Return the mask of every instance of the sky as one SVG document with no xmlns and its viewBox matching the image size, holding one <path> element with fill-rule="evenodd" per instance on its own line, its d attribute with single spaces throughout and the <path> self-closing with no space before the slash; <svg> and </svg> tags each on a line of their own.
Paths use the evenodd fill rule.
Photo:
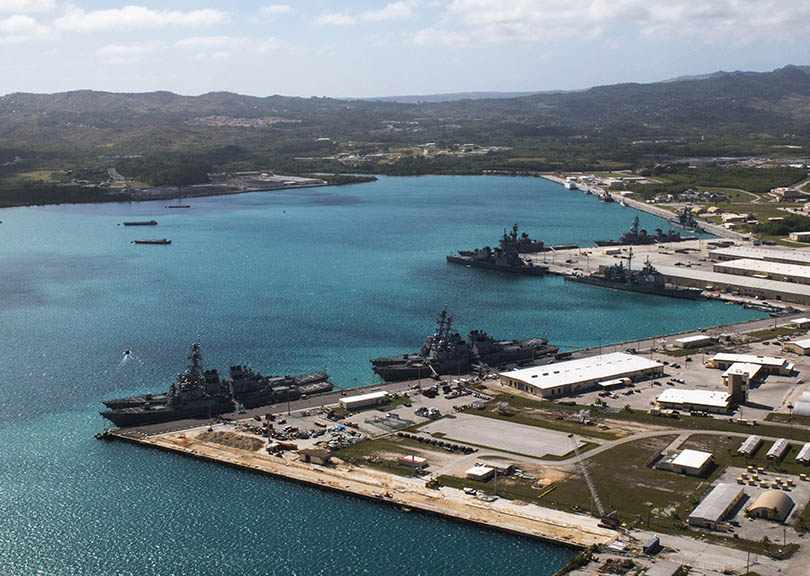
<svg viewBox="0 0 810 576">
<path fill-rule="evenodd" d="M 0 95 L 18 91 L 47 93 L 81 89 L 133 92 L 164 90 L 190 95 L 222 90 L 253 95 L 363 97 L 479 91 L 523 91 L 570 90 L 623 82 L 649 82 L 722 70 L 766 71 L 789 64 L 810 64 L 810 2 L 803 0 L 499 0 L 306 1 L 282 3 L 211 0 L 194 1 L 110 0 L 0 0 Z"/>
</svg>

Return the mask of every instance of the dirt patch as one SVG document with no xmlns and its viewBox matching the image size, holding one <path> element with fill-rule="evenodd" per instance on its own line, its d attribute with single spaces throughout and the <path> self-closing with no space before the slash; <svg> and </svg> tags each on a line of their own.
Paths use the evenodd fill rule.
<svg viewBox="0 0 810 576">
<path fill-rule="evenodd" d="M 265 446 L 265 442 L 257 438 L 226 431 L 215 431 L 211 432 L 203 432 L 195 438 L 199 441 L 213 443 L 242 450 L 255 452 L 261 449 Z"/>
</svg>

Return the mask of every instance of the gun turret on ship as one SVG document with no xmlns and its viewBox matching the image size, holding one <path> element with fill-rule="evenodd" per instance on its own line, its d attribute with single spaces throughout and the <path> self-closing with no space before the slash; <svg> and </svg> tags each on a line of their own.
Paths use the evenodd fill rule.
<svg viewBox="0 0 810 576">
<path fill-rule="evenodd" d="M 656 229 L 652 235 L 648 234 L 647 229 L 639 229 L 639 219 L 636 215 L 629 231 L 625 233 L 617 240 L 595 240 L 597 246 L 640 245 L 649 245 L 659 243 L 677 242 L 694 239 L 691 237 L 682 237 L 680 233 L 674 230 L 669 230 L 665 232 L 661 228 Z"/>
<path fill-rule="evenodd" d="M 451 374 L 459 374 L 467 371 L 476 364 L 494 366 L 529 361 L 556 353 L 558 349 L 548 345 L 548 340 L 541 338 L 522 340 L 496 340 L 479 330 L 471 331 L 465 340 L 452 328 L 453 319 L 443 309 L 437 320 L 437 329 L 427 338 L 420 352 L 392 357 L 373 359 L 372 363 L 374 372 L 387 381 L 396 381 Z"/>
<path fill-rule="evenodd" d="M 534 275 L 542 275 L 548 270 L 547 266 L 535 264 L 521 257 L 521 253 L 535 253 L 545 251 L 545 244 L 541 241 L 531 239 L 525 232 L 519 233 L 518 225 L 514 224 L 510 232 L 505 230 L 497 248 L 493 249 L 488 246 L 470 251 L 459 251 L 457 255 L 448 255 L 446 259 L 448 263 L 462 264 L 468 266 L 521 274 Z"/>
<path fill-rule="evenodd" d="M 234 411 L 235 404 L 251 408 L 299 398 L 304 394 L 310 395 L 330 391 L 333 387 L 327 375 L 321 372 L 292 377 L 266 377 L 257 372 L 240 366 L 232 366 L 229 379 L 221 380 L 216 370 L 202 370 L 202 356 L 199 343 L 192 344 L 187 369 L 176 376 L 167 393 L 147 394 L 139 396 L 102 401 L 108 409 L 100 414 L 119 427 L 137 426 L 190 418 L 206 418 Z"/>
<path fill-rule="evenodd" d="M 663 275 L 652 265 L 648 259 L 640 270 L 632 270 L 632 248 L 630 248 L 627 266 L 622 262 L 607 266 L 600 266 L 599 272 L 589 275 L 578 275 L 566 276 L 565 280 L 608 288 L 655 295 L 675 297 L 692 300 L 702 298 L 702 290 L 695 288 L 686 288 L 667 284 Z"/>
</svg>

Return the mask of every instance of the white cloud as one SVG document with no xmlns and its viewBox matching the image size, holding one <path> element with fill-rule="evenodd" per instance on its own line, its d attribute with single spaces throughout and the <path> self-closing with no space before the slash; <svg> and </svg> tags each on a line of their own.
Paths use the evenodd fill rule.
<svg viewBox="0 0 810 576">
<path fill-rule="evenodd" d="M 53 0 L 0 0 L 0 13 L 10 13 L 21 14 L 35 12 L 45 12 L 53 9 L 55 5 Z"/>
<path fill-rule="evenodd" d="M 272 5 L 267 5 L 260 8 L 260 12 L 262 16 L 269 17 L 274 17 L 282 15 L 290 14 L 294 12 L 293 6 L 286 4 L 270 4 Z"/>
<path fill-rule="evenodd" d="M 162 47 L 162 43 L 148 43 L 146 44 L 131 44 L 127 45 L 121 44 L 109 44 L 104 46 L 97 50 L 97 54 L 103 59 L 108 62 L 117 63 L 135 61 L 146 55 L 152 54 L 158 51 Z"/>
<path fill-rule="evenodd" d="M 203 9 L 187 11 L 169 10 L 156 10 L 143 6 L 130 5 L 120 8 L 91 11 L 86 11 L 78 7 L 70 5 L 64 15 L 54 20 L 54 27 L 60 30 L 81 32 L 98 31 L 104 30 L 113 31 L 125 28 L 156 28 L 170 26 L 177 26 L 191 28 L 196 28 L 209 26 L 227 21 L 229 17 L 228 13 L 219 10 L 209 9 Z"/>
<path fill-rule="evenodd" d="M 411 19 L 414 16 L 416 8 L 421 4 L 421 0 L 400 0 L 386 4 L 382 8 L 364 11 L 354 14 L 347 11 L 339 12 L 323 13 L 315 20 L 314 25 L 319 27 L 326 26 L 351 26 L 359 22 L 378 22 Z"/>
<path fill-rule="evenodd" d="M 334 12 L 332 13 L 324 13 L 317 17 L 314 22 L 314 26 L 318 27 L 329 26 L 350 26 L 356 24 L 356 18 L 347 12 Z"/>
<path fill-rule="evenodd" d="M 16 14 L 0 20 L 0 44 L 19 43 L 24 42 L 47 35 L 50 31 L 49 27 L 42 24 L 33 18 L 26 15 Z"/>
<path fill-rule="evenodd" d="M 175 42 L 175 46 L 188 51 L 194 57 L 200 59 L 216 59 L 221 60 L 230 58 L 234 53 L 253 54 L 264 54 L 281 49 L 281 42 L 274 37 L 262 38 L 226 36 L 197 36 L 182 39 Z"/>
<path fill-rule="evenodd" d="M 398 1 L 388 4 L 377 10 L 371 10 L 361 13 L 360 18 L 365 21 L 376 22 L 384 21 L 409 19 L 413 17 L 415 8 L 418 6 L 419 2 L 413 1 Z"/>
<path fill-rule="evenodd" d="M 438 24 L 411 34 L 411 40 L 418 44 L 444 44 L 463 45 L 471 42 L 498 43 L 547 43 L 576 38 L 603 38 L 608 30 L 615 31 L 620 27 L 629 27 L 641 36 L 650 39 L 665 39 L 695 37 L 708 43 L 717 42 L 751 43 L 765 41 L 800 40 L 810 33 L 810 4 L 804 0 L 717 0 L 702 4 L 689 0 L 451 0 Z"/>
</svg>

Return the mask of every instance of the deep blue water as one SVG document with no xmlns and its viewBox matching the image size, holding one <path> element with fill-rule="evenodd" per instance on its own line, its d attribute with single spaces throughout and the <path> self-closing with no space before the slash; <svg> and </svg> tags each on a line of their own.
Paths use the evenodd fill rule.
<svg viewBox="0 0 810 576">
<path fill-rule="evenodd" d="M 628 228 L 636 212 L 542 180 L 493 177 L 392 178 L 348 187 L 284 191 L 190 200 L 191 210 L 167 210 L 166 202 L 24 208 L 0 211 L 0 511 L 0 574 L 377 574 L 394 569 L 401 574 L 487 573 L 552 574 L 570 554 L 566 550 L 436 519 L 403 514 L 381 506 L 139 448 L 93 441 L 92 434 L 102 428 L 99 399 L 135 392 L 164 390 L 180 369 L 191 341 L 200 339 L 208 366 L 225 371 L 231 363 L 246 363 L 266 373 L 290 374 L 327 368 L 338 387 L 372 382 L 369 358 L 419 348 L 441 307 L 448 306 L 461 332 L 480 327 L 501 338 L 544 335 L 563 347 L 579 347 L 753 318 L 756 314 L 738 307 L 627 294 L 548 278 L 512 277 L 446 264 L 443 257 L 454 250 L 495 244 L 504 228 L 516 221 L 533 236 L 552 244 L 616 237 Z M 130 239 L 171 237 L 173 246 L 134 246 Z M 123 228 L 120 221 L 156 218 L 158 228 Z M 663 220 L 641 213 L 642 228 L 663 227 Z M 125 348 L 132 349 L 136 359 L 120 364 Z"/>
</svg>

